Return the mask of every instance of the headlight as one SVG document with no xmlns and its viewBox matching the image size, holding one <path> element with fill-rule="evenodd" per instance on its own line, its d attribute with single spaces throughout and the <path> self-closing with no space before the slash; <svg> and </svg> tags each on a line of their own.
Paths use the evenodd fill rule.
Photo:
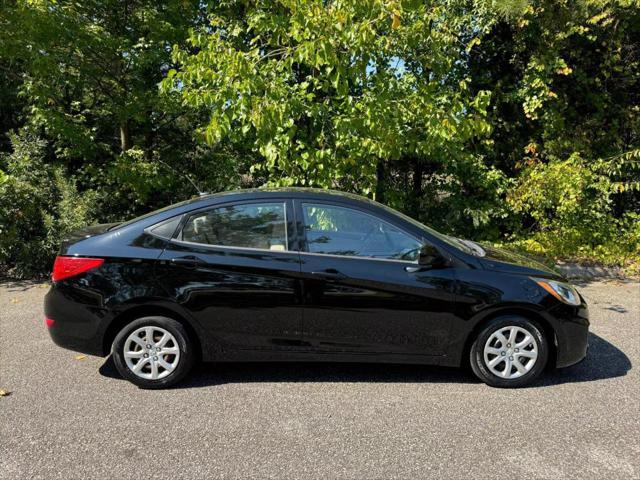
<svg viewBox="0 0 640 480">
<path fill-rule="evenodd" d="M 576 306 L 581 304 L 581 299 L 576 289 L 571 285 L 567 283 L 552 280 L 536 278 L 532 278 L 537 284 L 560 301 L 570 305 Z"/>
</svg>

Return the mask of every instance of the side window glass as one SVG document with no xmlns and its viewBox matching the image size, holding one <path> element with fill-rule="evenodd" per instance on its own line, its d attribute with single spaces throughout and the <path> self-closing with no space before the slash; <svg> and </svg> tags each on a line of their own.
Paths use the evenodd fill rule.
<svg viewBox="0 0 640 480">
<path fill-rule="evenodd" d="M 225 206 L 191 215 L 185 224 L 181 233 L 181 240 L 189 242 L 212 245 L 262 249 L 278 251 L 287 250 L 286 214 L 284 203 L 256 203 Z"/>
<path fill-rule="evenodd" d="M 417 260 L 421 244 L 415 239 L 397 228 L 373 215 L 368 214 L 349 208 L 330 205 L 304 203 L 302 207 L 303 211 L 305 227 L 307 251 L 313 253 L 405 260 Z"/>
</svg>

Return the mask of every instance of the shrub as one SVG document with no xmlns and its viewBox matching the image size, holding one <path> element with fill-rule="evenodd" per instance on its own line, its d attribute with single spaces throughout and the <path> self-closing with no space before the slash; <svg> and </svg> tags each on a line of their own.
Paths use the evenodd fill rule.
<svg viewBox="0 0 640 480">
<path fill-rule="evenodd" d="M 525 169 L 507 196 L 508 203 L 514 213 L 525 220 L 526 229 L 522 227 L 511 237 L 512 245 L 528 252 L 555 259 L 597 262 L 609 265 L 620 265 L 634 271 L 640 263 L 640 216 L 636 213 L 628 212 L 618 219 L 613 214 L 613 196 L 619 188 L 600 168 L 581 159 L 576 153 L 565 160 L 552 159 L 549 163 L 536 162 Z"/>
<path fill-rule="evenodd" d="M 54 258 L 61 241 L 66 234 L 92 221 L 91 206 L 95 197 L 93 192 L 78 193 L 74 179 L 69 177 L 62 166 L 45 164 L 44 159 L 46 155 L 47 143 L 33 134 L 25 131 L 10 136 L 13 152 L 0 158 L 0 261 L 0 274 L 18 277 L 30 277 L 40 275 L 50 270 Z"/>
</svg>

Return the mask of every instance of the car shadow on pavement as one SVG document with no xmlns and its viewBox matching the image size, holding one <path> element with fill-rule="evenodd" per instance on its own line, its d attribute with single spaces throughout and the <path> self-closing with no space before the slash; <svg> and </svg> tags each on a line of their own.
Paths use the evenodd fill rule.
<svg viewBox="0 0 640 480">
<path fill-rule="evenodd" d="M 589 333 L 589 350 L 585 359 L 581 362 L 570 367 L 559 369 L 549 372 L 541 376 L 536 385 L 541 386 L 553 385 L 567 383 L 584 382 L 600 380 L 624 376 L 632 367 L 631 362 L 624 352 L 603 338 L 593 333 Z"/>
<path fill-rule="evenodd" d="M 206 363 L 199 365 L 187 379 L 174 388 L 197 388 L 232 383 L 281 382 L 310 382 L 433 383 L 480 383 L 471 372 L 469 368 L 454 368 L 420 365 L 357 363 L 287 362 L 234 362 L 232 363 Z M 622 351 L 601 337 L 591 333 L 589 339 L 590 348 L 587 358 L 582 362 L 571 367 L 543 373 L 530 388 L 568 383 L 593 381 L 623 376 L 631 369 L 631 362 Z M 100 374 L 106 377 L 121 379 L 110 356 L 100 368 Z"/>
</svg>

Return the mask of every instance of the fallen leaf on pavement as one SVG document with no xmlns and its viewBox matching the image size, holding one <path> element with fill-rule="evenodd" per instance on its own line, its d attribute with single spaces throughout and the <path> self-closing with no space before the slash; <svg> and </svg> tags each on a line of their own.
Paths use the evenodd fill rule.
<svg viewBox="0 0 640 480">
<path fill-rule="evenodd" d="M 77 355 L 74 357 L 76 361 L 77 360 L 81 360 L 86 358 L 86 355 L 84 355 L 80 354 L 82 355 Z"/>
<path fill-rule="evenodd" d="M 0 397 L 2 397 L 11 395 L 12 392 L 6 390 L 0 389 Z"/>
</svg>

